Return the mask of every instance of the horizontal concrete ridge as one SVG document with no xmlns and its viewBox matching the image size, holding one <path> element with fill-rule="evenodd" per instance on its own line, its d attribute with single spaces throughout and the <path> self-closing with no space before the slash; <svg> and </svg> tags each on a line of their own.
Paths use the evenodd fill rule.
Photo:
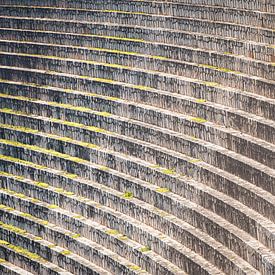
<svg viewBox="0 0 275 275">
<path fill-rule="evenodd" d="M 193 9 L 198 13 L 204 8 L 215 10 L 223 9 L 229 13 L 231 9 L 240 12 L 244 11 L 257 12 L 272 13 L 275 11 L 274 4 L 271 0 L 265 1 L 255 1 L 257 0 L 250 1 L 246 0 L 226 1 L 221 2 L 217 0 L 206 0 L 202 1 L 198 0 L 165 0 L 159 1 L 149 0 L 145 1 L 135 0 L 128 1 L 120 0 L 110 0 L 104 1 L 104 5 L 100 0 L 91 1 L 80 0 L 82 1 L 71 0 L 64 2 L 54 0 L 40 1 L 35 0 L 30 3 L 28 0 L 5 0 L 0 3 L 7 5 L 19 5 L 39 7 L 43 6 L 46 7 L 72 8 L 77 9 L 94 9 L 96 8 L 112 10 L 120 10 L 134 12 L 147 12 L 174 15 L 183 14 L 186 10 Z M 234 20 L 238 20 L 237 16 Z M 207 14 L 203 15 L 207 17 Z"/>
<path fill-rule="evenodd" d="M 0 0 L 0 273 L 6 275 L 76 275 L 80 274 L 151 275 L 275 275 L 275 2 L 271 0 L 93 0 L 44 1 Z"/>
<path fill-rule="evenodd" d="M 20 274 L 25 275 L 29 275 L 33 274 L 27 271 L 26 271 L 18 266 L 15 265 L 3 259 L 1 259 L 0 262 L 0 272 L 1 270 L 2 274 L 13 275 L 18 275 Z"/>
</svg>

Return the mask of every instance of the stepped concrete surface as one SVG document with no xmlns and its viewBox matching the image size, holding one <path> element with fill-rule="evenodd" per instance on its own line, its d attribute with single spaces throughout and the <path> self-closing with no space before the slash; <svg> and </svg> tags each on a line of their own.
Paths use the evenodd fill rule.
<svg viewBox="0 0 275 275">
<path fill-rule="evenodd" d="M 275 2 L 271 0 L 105 0 L 32 1 L 0 0 L 0 273 L 10 275 L 85 274 L 157 274 L 229 275 L 275 274 Z"/>
</svg>

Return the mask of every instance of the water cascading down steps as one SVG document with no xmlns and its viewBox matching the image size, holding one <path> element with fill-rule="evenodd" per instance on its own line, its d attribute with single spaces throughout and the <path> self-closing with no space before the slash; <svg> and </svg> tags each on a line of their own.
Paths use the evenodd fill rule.
<svg viewBox="0 0 275 275">
<path fill-rule="evenodd" d="M 105 0 L 34 1 L 22 0 L 0 0 L 0 274 L 46 274 L 158 274 L 216 274 L 264 274 L 275 275 L 275 2 L 271 0 Z"/>
</svg>

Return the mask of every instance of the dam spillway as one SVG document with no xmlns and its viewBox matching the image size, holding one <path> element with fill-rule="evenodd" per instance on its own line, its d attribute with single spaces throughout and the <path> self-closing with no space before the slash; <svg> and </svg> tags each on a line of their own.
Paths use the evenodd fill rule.
<svg viewBox="0 0 275 275">
<path fill-rule="evenodd" d="M 155 275 L 186 274 L 200 275 L 211 274 L 250 275 L 254 274 L 275 275 L 275 4 L 274 0 L 130 0 L 71 0 L 67 1 L 45 0 L 0 0 L 0 275 L 26 275 L 151 274 Z"/>
</svg>

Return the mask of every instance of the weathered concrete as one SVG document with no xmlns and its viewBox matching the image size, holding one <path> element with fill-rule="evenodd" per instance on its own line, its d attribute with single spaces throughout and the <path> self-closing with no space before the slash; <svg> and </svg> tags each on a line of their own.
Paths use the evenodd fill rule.
<svg viewBox="0 0 275 275">
<path fill-rule="evenodd" d="M 273 275 L 275 271 L 275 170 L 275 34 L 275 5 L 273 1 L 239 0 L 229 1 L 208 0 L 138 1 L 106 0 L 32 1 L 0 0 L 0 259 L 0 272 L 7 274 L 201 274 L 262 274 Z"/>
</svg>

